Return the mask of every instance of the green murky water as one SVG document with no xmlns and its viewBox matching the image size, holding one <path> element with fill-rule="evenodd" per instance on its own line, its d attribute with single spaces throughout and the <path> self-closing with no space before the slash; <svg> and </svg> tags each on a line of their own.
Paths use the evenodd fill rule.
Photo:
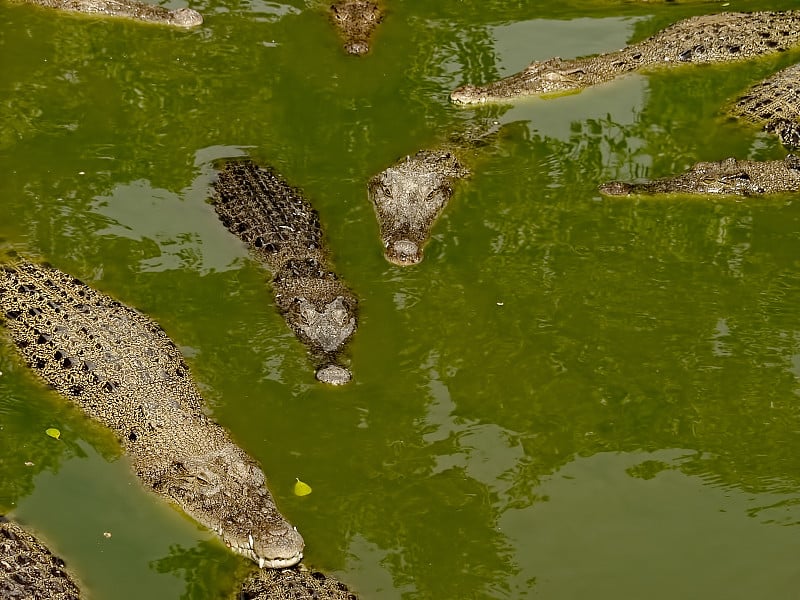
<svg viewBox="0 0 800 600">
<path fill-rule="evenodd" d="M 609 200 L 598 197 L 596 183 L 613 178 L 656 177 L 723 157 L 780 158 L 785 152 L 768 136 L 724 121 L 719 108 L 746 85 L 800 58 L 797 53 L 747 64 L 632 76 L 575 96 L 527 101 L 489 114 L 507 125 L 494 145 L 484 150 L 438 225 L 421 266 L 402 270 L 384 262 L 365 181 L 401 156 L 435 144 L 472 122 L 477 113 L 447 105 L 447 91 L 465 82 L 481 83 L 518 70 L 534 58 L 567 57 L 616 48 L 687 15 L 721 9 L 719 3 L 460 2 L 392 1 L 370 57 L 346 57 L 324 15 L 324 3 L 208 0 L 192 5 L 206 15 L 206 25 L 192 32 L 58 15 L 14 4 L 0 3 L 0 230 L 4 247 L 47 260 L 154 317 L 183 349 L 214 415 L 264 466 L 279 505 L 307 538 L 307 561 L 349 583 L 364 598 L 790 598 L 800 586 L 800 304 L 800 201 L 791 197 L 755 200 Z M 0 507 L 39 533 L 77 570 L 92 598 L 224 598 L 243 563 L 178 512 L 141 491 L 111 438 L 30 376 L 8 343 L 0 351 Z M 361 327 L 350 350 L 355 381 L 342 391 L 318 386 L 302 349 L 273 309 L 262 271 L 218 222 L 206 202 L 215 159 L 245 153 L 272 164 L 307 194 L 322 215 L 337 269 L 362 299 Z M 296 476 L 314 486 L 310 497 L 291 494 Z M 728 10 L 764 8 L 766 4 L 731 1 Z M 64 432 L 60 443 L 43 434 L 52 425 Z"/>
</svg>

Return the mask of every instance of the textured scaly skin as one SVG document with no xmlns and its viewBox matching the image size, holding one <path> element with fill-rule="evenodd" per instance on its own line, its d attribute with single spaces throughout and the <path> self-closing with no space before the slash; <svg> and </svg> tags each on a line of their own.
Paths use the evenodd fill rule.
<svg viewBox="0 0 800 600">
<path fill-rule="evenodd" d="M 273 273 L 272 288 L 280 312 L 297 337 L 307 345 L 317 366 L 317 380 L 336 385 L 346 384 L 352 378 L 349 370 L 339 364 L 339 356 L 357 328 L 357 299 L 329 268 L 318 215 L 298 189 L 290 186 L 274 170 L 259 167 L 249 160 L 227 162 L 215 183 L 214 207 L 224 225 L 247 244 L 251 250 Z"/>
<path fill-rule="evenodd" d="M 187 8 L 182 8 L 170 10 L 160 6 L 147 4 L 133 0 L 23 0 L 26 2 L 48 8 L 97 16 L 105 16 L 127 18 L 149 23 L 188 28 L 199 26 L 203 23 L 203 18 L 197 11 Z"/>
<path fill-rule="evenodd" d="M 81 592 L 73 577 L 66 568 L 64 561 L 54 555 L 43 543 L 14 523 L 9 521 L 0 514 L 0 597 L 4 600 L 23 600 L 38 599 L 59 600 L 80 600 Z"/>
<path fill-rule="evenodd" d="M 608 81 L 632 71 L 671 67 L 687 64 L 724 63 L 739 61 L 784 51 L 800 44 L 800 11 L 779 12 L 727 13 L 699 16 L 680 21 L 645 40 L 628 46 L 621 50 L 594 56 L 565 60 L 558 57 L 534 62 L 520 72 L 484 86 L 465 85 L 451 92 L 451 101 L 457 104 L 474 104 L 509 101 L 525 96 L 565 93 L 579 90 Z"/>
<path fill-rule="evenodd" d="M 240 599 L 245 600 L 357 600 L 357 596 L 344 584 L 317 571 L 309 571 L 301 565 L 292 569 L 261 571 L 248 579 L 242 584 Z"/>
<path fill-rule="evenodd" d="M 784 146 L 793 149 L 800 148 L 800 87 L 800 62 L 782 70 L 754 85 L 735 101 L 729 112 L 735 116 L 762 126 L 764 130 L 778 135 Z"/>
<path fill-rule="evenodd" d="M 739 160 L 731 158 L 716 162 L 699 162 L 686 172 L 680 175 L 642 183 L 628 183 L 616 181 L 603 184 L 599 188 L 603 194 L 613 196 L 676 194 L 757 196 L 768 194 L 800 191 L 800 158 L 789 154 L 784 160 L 762 161 Z"/>
<path fill-rule="evenodd" d="M 412 156 L 406 157 L 375 176 L 368 182 L 368 194 L 375 208 L 380 228 L 385 257 L 388 261 L 403 267 L 419 263 L 423 257 L 423 245 L 427 242 L 432 226 L 453 194 L 452 186 L 456 180 L 466 177 L 468 172 L 451 152 L 444 150 L 423 150 Z"/>
<path fill-rule="evenodd" d="M 266 486 L 265 475 L 254 460 L 234 444 L 227 432 L 205 415 L 204 404 L 179 350 L 158 325 L 149 318 L 52 267 L 22 261 L 0 268 L 0 310 L 9 334 L 26 361 L 42 379 L 81 408 L 88 415 L 113 430 L 130 459 L 135 472 L 145 486 L 172 501 L 201 524 L 218 533 L 228 546 L 265 567 L 288 567 L 302 560 L 303 539 L 279 512 Z"/>
<path fill-rule="evenodd" d="M 383 18 L 383 13 L 377 4 L 368 0 L 340 0 L 330 6 L 331 18 L 344 42 L 344 48 L 347 53 L 353 55 L 364 55 L 370 51 L 370 40 L 374 30 Z"/>
</svg>

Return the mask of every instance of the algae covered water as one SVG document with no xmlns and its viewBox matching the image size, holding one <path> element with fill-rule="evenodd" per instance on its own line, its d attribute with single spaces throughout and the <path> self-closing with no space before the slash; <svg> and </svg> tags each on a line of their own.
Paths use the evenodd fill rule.
<svg viewBox="0 0 800 600">
<path fill-rule="evenodd" d="M 263 466 L 280 508 L 307 538 L 306 562 L 347 582 L 363 599 L 793 597 L 800 584 L 800 295 L 800 201 L 791 195 L 762 199 L 603 199 L 596 191 L 600 181 L 670 175 L 700 160 L 782 158 L 786 152 L 768 135 L 724 118 L 723 106 L 750 84 L 800 59 L 797 52 L 742 64 L 638 74 L 574 95 L 471 111 L 448 105 L 447 93 L 463 83 L 483 83 L 519 70 L 532 60 L 613 50 L 687 16 L 723 10 L 721 3 L 501 2 L 390 2 L 368 57 L 346 57 L 320 2 L 207 1 L 191 5 L 205 15 L 204 27 L 190 31 L 63 15 L 11 3 L 0 4 L 0 236 L 3 248 L 51 263 L 156 319 L 185 354 L 211 412 Z M 76 570 L 91 598 L 211 599 L 228 597 L 247 562 L 230 554 L 215 537 L 140 488 L 111 436 L 38 382 L 5 340 L 0 347 L 0 508 L 38 533 Z M 318 385 L 304 351 L 274 309 L 264 271 L 218 221 L 207 202 L 217 160 L 246 154 L 273 166 L 318 208 L 337 270 L 361 299 L 360 328 L 349 350 L 354 381 L 340 390 Z M 503 124 L 495 141 L 475 152 L 471 178 L 458 185 L 419 266 L 402 269 L 385 262 L 365 182 L 391 163 L 486 119 Z M 724 10 L 785 9 L 790 3 L 731 2 Z M 307 497 L 292 493 L 297 478 L 312 486 Z M 58 441 L 44 433 L 51 426 L 62 431 Z"/>
</svg>

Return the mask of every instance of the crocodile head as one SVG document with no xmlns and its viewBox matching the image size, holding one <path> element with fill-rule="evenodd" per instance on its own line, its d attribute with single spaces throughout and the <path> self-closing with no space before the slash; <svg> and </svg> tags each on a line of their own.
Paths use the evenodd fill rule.
<svg viewBox="0 0 800 600">
<path fill-rule="evenodd" d="M 285 568 L 297 564 L 303 557 L 304 541 L 298 531 L 285 520 L 278 510 L 266 486 L 264 473 L 242 450 L 232 444 L 228 444 L 212 452 L 190 454 L 171 462 L 167 471 L 154 486 L 156 490 L 171 497 L 191 516 L 215 530 L 227 546 L 257 563 L 262 568 Z"/>
<path fill-rule="evenodd" d="M 334 23 L 345 41 L 344 48 L 350 55 L 365 55 L 369 50 L 369 42 L 372 32 L 382 19 L 381 9 L 375 3 L 365 0 L 341 0 L 330 7 Z"/>
<path fill-rule="evenodd" d="M 175 26 L 188 28 L 202 25 L 203 21 L 202 15 L 198 12 L 189 8 L 184 7 L 173 10 L 170 10 L 168 14 L 168 23 Z"/>
<path fill-rule="evenodd" d="M 444 151 L 428 151 L 424 150 L 393 165 L 371 179 L 368 185 L 369 196 L 375 208 L 381 231 L 385 257 L 388 261 L 401 266 L 417 264 L 423 259 L 422 245 L 427 241 L 432 225 L 452 195 L 452 184 L 455 179 L 466 177 L 468 172 L 451 153 Z"/>
</svg>

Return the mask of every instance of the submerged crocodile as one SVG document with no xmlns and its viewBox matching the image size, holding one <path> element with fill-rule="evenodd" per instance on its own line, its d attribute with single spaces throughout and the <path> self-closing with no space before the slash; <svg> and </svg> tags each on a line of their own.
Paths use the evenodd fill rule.
<svg viewBox="0 0 800 600">
<path fill-rule="evenodd" d="M 457 180 L 465 177 L 470 173 L 448 149 L 421 150 L 413 156 L 407 156 L 369 180 L 368 185 L 369 197 L 374 206 L 379 223 L 385 258 L 392 263 L 402 266 L 417 264 L 423 259 L 423 247 L 430 234 L 431 227 L 453 194 L 452 184 Z"/>
<path fill-rule="evenodd" d="M 800 191 L 800 158 L 790 154 L 784 160 L 762 161 L 739 160 L 731 158 L 716 162 L 700 162 L 681 175 L 640 183 L 628 183 L 616 181 L 602 184 L 599 188 L 603 194 L 615 196 L 667 194 L 731 195 L 748 196 Z"/>
<path fill-rule="evenodd" d="M 331 18 L 344 42 L 344 48 L 350 55 L 362 55 L 368 53 L 370 49 L 370 40 L 374 30 L 383 18 L 383 12 L 377 4 L 368 0 L 340 0 L 330 6 Z"/>
<path fill-rule="evenodd" d="M 159 6 L 143 3 L 136 0 L 22 0 L 43 7 L 98 16 L 108 16 L 134 19 L 150 23 L 188 28 L 198 26 L 203 23 L 203 18 L 197 11 L 185 7 L 172 10 Z"/>
<path fill-rule="evenodd" d="M 113 430 L 132 463 L 132 468 L 145 486 L 177 504 L 187 514 L 216 533 L 233 550 L 257 562 L 262 567 L 281 568 L 294 565 L 303 558 L 304 539 L 280 514 L 266 486 L 265 476 L 258 464 L 233 442 L 227 432 L 206 415 L 206 408 L 180 352 L 159 326 L 149 318 L 56 269 L 20 260 L 0 268 L 0 314 L 14 343 L 27 362 L 42 379 L 81 408 L 89 416 Z"/>
<path fill-rule="evenodd" d="M 800 11 L 779 12 L 725 13 L 693 17 L 673 24 L 651 37 L 615 52 L 567 60 L 558 57 L 532 63 L 520 72 L 484 86 L 465 85 L 453 91 L 450 96 L 452 102 L 458 104 L 474 104 L 509 101 L 524 96 L 555 94 L 576 91 L 611 80 L 623 74 L 638 70 L 687 64 L 732 62 L 783 51 L 800 44 Z"/>
<path fill-rule="evenodd" d="M 4 600 L 24 600 L 37 599 L 60 600 L 80 600 L 81 593 L 73 575 L 68 571 L 63 560 L 54 555 L 42 542 L 0 514 L 0 597 Z"/>
<path fill-rule="evenodd" d="M 350 370 L 338 364 L 340 354 L 357 327 L 357 299 L 329 268 L 318 215 L 297 188 L 292 187 L 271 169 L 259 167 L 249 160 L 235 160 L 226 163 L 215 183 L 214 207 L 224 225 L 247 244 L 251 250 L 273 273 L 272 288 L 279 311 L 296 336 L 308 346 L 317 368 L 316 376 L 319 381 L 335 385 L 346 384 L 351 378 Z"/>
</svg>

